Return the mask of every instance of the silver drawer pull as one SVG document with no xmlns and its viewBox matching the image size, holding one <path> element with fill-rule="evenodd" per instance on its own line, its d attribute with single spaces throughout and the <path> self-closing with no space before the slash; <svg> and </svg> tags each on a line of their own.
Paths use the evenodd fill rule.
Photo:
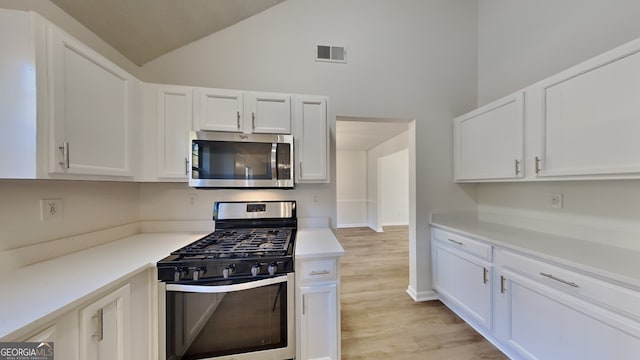
<svg viewBox="0 0 640 360">
<path fill-rule="evenodd" d="M 550 279 L 560 282 L 569 286 L 577 288 L 580 286 L 576 284 L 576 283 L 565 280 L 562 279 L 554 276 L 554 275 L 546 273 L 540 272 L 540 276 L 541 275 Z"/>
<path fill-rule="evenodd" d="M 462 246 L 465 244 L 462 242 L 451 239 L 449 239 L 447 240 L 458 245 Z"/>
<path fill-rule="evenodd" d="M 312 271 L 308 274 L 312 276 L 322 275 L 326 275 L 330 274 L 330 271 L 326 270 L 322 270 L 324 271 Z"/>
<path fill-rule="evenodd" d="M 98 341 L 103 341 L 104 339 L 104 335 L 103 314 L 103 309 L 99 309 L 93 316 L 92 314 L 92 319 L 96 319 L 97 323 L 97 327 L 96 325 L 97 330 L 94 334 L 90 335 Z"/>
</svg>

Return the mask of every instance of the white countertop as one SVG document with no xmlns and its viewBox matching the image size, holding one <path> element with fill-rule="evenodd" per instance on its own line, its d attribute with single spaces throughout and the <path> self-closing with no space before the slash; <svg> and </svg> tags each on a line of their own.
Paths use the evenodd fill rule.
<svg viewBox="0 0 640 360">
<path fill-rule="evenodd" d="M 298 229 L 296 237 L 295 254 L 295 258 L 307 258 L 330 257 L 339 257 L 344 255 L 344 250 L 333 233 L 329 228 L 312 228 L 308 229 Z"/>
<path fill-rule="evenodd" d="M 95 296 L 97 292 L 115 285 L 145 270 L 156 266 L 156 262 L 169 255 L 169 253 L 202 237 L 207 233 L 142 233 L 56 258 L 13 270 L 0 280 L 0 341 L 12 340 L 38 328 Z M 296 239 L 295 256 L 299 258 L 343 256 L 344 251 L 332 231 L 328 228 L 298 229 Z"/>
<path fill-rule="evenodd" d="M 463 214 L 434 214 L 431 221 L 431 225 L 439 228 L 493 243 L 499 246 L 523 252 L 611 279 L 621 282 L 640 287 L 640 252 L 636 251 L 578 239 L 564 237 L 486 222 L 480 221 L 474 216 Z"/>
<path fill-rule="evenodd" d="M 24 327 L 35 328 L 72 309 L 91 297 L 94 292 L 122 281 L 144 270 L 155 266 L 157 261 L 167 256 L 171 252 L 202 237 L 203 233 L 143 233 L 35 264 L 16 269 L 6 274 L 0 281 L 0 339 Z"/>
</svg>

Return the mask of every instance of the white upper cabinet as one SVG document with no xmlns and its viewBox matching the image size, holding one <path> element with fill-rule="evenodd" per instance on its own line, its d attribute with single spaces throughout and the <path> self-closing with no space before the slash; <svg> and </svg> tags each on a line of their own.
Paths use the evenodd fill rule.
<svg viewBox="0 0 640 360">
<path fill-rule="evenodd" d="M 291 134 L 291 112 L 290 95 L 286 94 L 260 93 L 247 93 L 245 96 L 245 132 L 248 133 Z"/>
<path fill-rule="evenodd" d="M 100 175 L 123 177 L 133 177 L 136 139 L 136 125 L 139 121 L 140 95 L 141 83 L 134 77 L 91 49 L 52 25 L 47 28 L 49 99 L 48 98 L 50 127 L 49 162 L 49 172 L 55 174 Z"/>
<path fill-rule="evenodd" d="M 326 97 L 309 96 L 298 96 L 294 98 L 294 145 L 297 164 L 296 175 L 296 183 L 315 182 L 329 182 L 328 162 L 329 156 L 328 135 L 329 129 L 327 119 L 327 101 Z"/>
<path fill-rule="evenodd" d="M 196 130 L 224 131 L 229 132 L 243 132 L 244 126 L 244 122 L 242 117 L 243 109 L 243 100 L 244 92 L 235 90 L 215 89 L 198 88 L 195 92 L 197 109 L 195 113 L 195 119 L 194 124 Z"/>
<path fill-rule="evenodd" d="M 454 120 L 454 139 L 455 177 L 456 181 L 467 181 L 522 178 L 524 174 L 523 158 L 524 144 L 524 92 L 518 92 L 459 117 Z"/>
<path fill-rule="evenodd" d="M 537 136 L 532 151 L 534 170 L 538 177 L 624 178 L 640 176 L 640 142 L 637 137 L 640 131 L 640 40 L 636 40 L 585 62 L 536 84 L 529 89 L 531 103 L 530 120 Z"/>
<path fill-rule="evenodd" d="M 189 149 L 189 133 L 192 129 L 193 113 L 193 87 L 155 84 L 144 84 L 144 129 L 143 133 L 144 153 L 143 165 L 144 171 L 144 176 L 143 180 L 148 181 L 160 180 L 165 181 L 186 181 L 187 177 Z"/>
<path fill-rule="evenodd" d="M 640 144 L 636 136 L 640 131 L 640 104 L 637 100 L 640 95 L 640 39 L 607 52 L 526 88 L 523 101 L 522 90 L 454 120 L 455 181 L 511 181 L 520 179 L 529 181 L 542 180 L 613 179 L 640 178 Z"/>
<path fill-rule="evenodd" d="M 234 90 L 200 88 L 196 89 L 196 98 L 195 129 L 200 130 L 251 133 L 286 134 L 291 134 L 291 114 L 290 95 L 286 94 L 247 92 Z"/>
</svg>

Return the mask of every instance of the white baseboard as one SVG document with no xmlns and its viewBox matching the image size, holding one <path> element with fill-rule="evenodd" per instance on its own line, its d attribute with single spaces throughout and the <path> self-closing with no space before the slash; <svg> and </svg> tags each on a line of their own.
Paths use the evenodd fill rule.
<svg viewBox="0 0 640 360">
<path fill-rule="evenodd" d="M 368 227 L 370 226 L 366 223 L 357 223 L 355 224 L 339 224 L 338 223 L 337 228 L 355 228 L 364 227 Z"/>
<path fill-rule="evenodd" d="M 432 290 L 418 292 L 413 288 L 409 285 L 406 291 L 413 300 L 417 302 L 436 300 L 440 299 L 439 298 L 436 292 Z"/>
</svg>

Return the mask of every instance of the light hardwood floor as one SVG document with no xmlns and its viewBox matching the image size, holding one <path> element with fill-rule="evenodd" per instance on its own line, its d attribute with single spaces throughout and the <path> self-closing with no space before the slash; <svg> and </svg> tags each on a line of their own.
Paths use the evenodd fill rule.
<svg viewBox="0 0 640 360">
<path fill-rule="evenodd" d="M 453 359 L 507 359 L 504 355 L 452 312 L 438 301 L 414 302 L 406 292 L 408 281 L 408 228 L 403 226 L 385 228 L 385 233 L 377 233 L 368 228 L 338 229 L 336 234 L 346 253 L 341 262 L 341 307 L 342 335 L 342 359 Z"/>
</svg>

